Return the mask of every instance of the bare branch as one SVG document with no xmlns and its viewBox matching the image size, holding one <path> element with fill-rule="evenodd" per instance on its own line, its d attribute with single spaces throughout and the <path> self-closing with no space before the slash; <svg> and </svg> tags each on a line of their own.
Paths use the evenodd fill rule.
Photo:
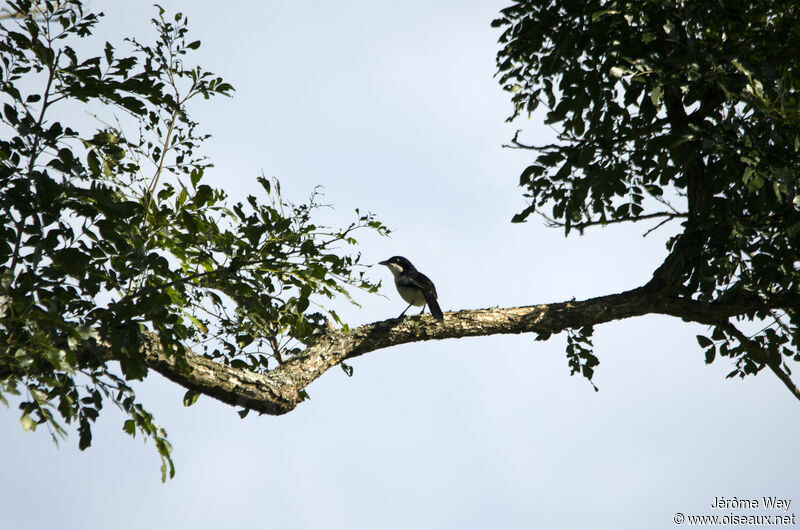
<svg viewBox="0 0 800 530">
<path fill-rule="evenodd" d="M 756 360 L 763 363 L 771 369 L 774 374 L 778 377 L 795 397 L 800 401 L 800 390 L 785 370 L 781 367 L 781 361 L 768 358 L 758 344 L 729 322 L 722 325 L 724 330 L 736 338 L 739 342 L 751 355 Z"/>
<path fill-rule="evenodd" d="M 512 149 L 522 149 L 540 151 L 548 151 L 554 149 L 558 149 L 560 146 L 556 144 L 551 144 L 539 146 L 521 143 L 518 138 L 522 130 L 517 130 L 514 136 L 511 141 L 511 144 L 503 144 L 502 147 Z"/>
<path fill-rule="evenodd" d="M 672 217 L 667 217 L 657 224 L 645 232 L 642 236 L 643 238 L 648 236 L 648 235 L 656 230 L 674 218 Z"/>
<path fill-rule="evenodd" d="M 653 213 L 640 215 L 633 217 L 628 217 L 612 219 L 597 219 L 569 225 L 571 229 L 577 230 L 582 234 L 585 229 L 592 226 L 604 226 L 609 224 L 613 224 L 627 222 L 636 222 L 649 219 L 658 218 L 666 218 L 662 222 L 649 230 L 643 235 L 645 236 L 665 223 L 676 218 L 686 218 L 688 214 L 677 212 L 678 213 L 666 212 L 655 212 Z M 549 227 L 567 227 L 566 223 L 554 219 L 541 212 L 536 212 L 546 220 Z"/>
<path fill-rule="evenodd" d="M 773 372 L 784 384 L 795 397 L 800 401 L 800 391 L 791 378 L 788 374 L 782 367 L 774 364 L 768 364 L 769 367 Z"/>
</svg>

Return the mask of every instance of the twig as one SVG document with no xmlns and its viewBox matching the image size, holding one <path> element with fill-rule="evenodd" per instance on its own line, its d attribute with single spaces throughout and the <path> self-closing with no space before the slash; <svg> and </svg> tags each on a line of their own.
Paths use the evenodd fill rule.
<svg viewBox="0 0 800 530">
<path fill-rule="evenodd" d="M 656 230 L 674 218 L 675 217 L 667 217 L 656 225 L 645 232 L 642 237 L 647 237 L 648 235 Z"/>
<path fill-rule="evenodd" d="M 162 172 L 165 159 L 169 150 L 169 145 L 173 131 L 175 122 L 179 111 L 175 110 L 172 115 L 167 132 L 158 166 L 148 190 L 148 201 L 146 211 L 149 211 L 156 185 Z"/>
<path fill-rule="evenodd" d="M 627 222 L 635 222 L 648 219 L 664 217 L 666 219 L 653 228 L 646 232 L 645 236 L 665 223 L 676 218 L 685 218 L 689 215 L 682 213 L 658 212 L 647 214 L 632 217 L 627 217 L 614 219 L 598 220 L 592 220 L 570 225 L 570 228 L 575 229 L 582 233 L 584 229 L 593 226 L 601 226 L 618 223 Z M 551 227 L 565 227 L 566 223 L 554 219 L 541 212 L 537 212 L 541 216 L 549 223 Z"/>
<path fill-rule="evenodd" d="M 774 361 L 769 359 L 761 349 L 759 345 L 749 338 L 737 328 L 729 322 L 725 322 L 722 326 L 725 330 L 735 337 L 749 353 L 768 366 L 772 371 L 784 384 L 795 397 L 800 401 L 800 390 L 795 384 L 789 375 L 782 369 L 780 361 Z"/>
</svg>

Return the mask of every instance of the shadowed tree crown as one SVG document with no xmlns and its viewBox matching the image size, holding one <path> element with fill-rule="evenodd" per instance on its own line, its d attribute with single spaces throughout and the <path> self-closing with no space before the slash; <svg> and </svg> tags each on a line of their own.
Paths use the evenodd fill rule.
<svg viewBox="0 0 800 530">
<path fill-rule="evenodd" d="M 718 353 L 736 360 L 731 376 L 755 373 L 768 365 L 789 375 L 788 360 L 799 360 L 798 316 L 800 261 L 800 6 L 782 1 L 754 0 L 634 2 L 561 0 L 513 2 L 493 24 L 503 30 L 497 62 L 503 87 L 513 95 L 514 117 L 522 113 L 542 119 L 557 131 L 557 142 L 540 146 L 515 138 L 514 146 L 537 152 L 536 159 L 519 177 L 531 205 L 513 218 L 519 222 L 536 212 L 568 232 L 595 225 L 644 220 L 679 223 L 681 233 L 667 241 L 669 255 L 647 286 L 651 296 L 697 301 L 706 309 L 725 306 L 736 310 L 701 320 L 714 326 L 711 337 L 697 337 L 710 363 Z M 761 330 L 745 336 L 728 318 L 757 321 Z"/>
</svg>

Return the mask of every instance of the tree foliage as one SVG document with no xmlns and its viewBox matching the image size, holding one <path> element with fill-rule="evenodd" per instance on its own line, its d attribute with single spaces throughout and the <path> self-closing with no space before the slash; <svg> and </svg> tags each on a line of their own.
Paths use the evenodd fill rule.
<svg viewBox="0 0 800 530">
<path fill-rule="evenodd" d="M 359 256 L 343 252 L 343 247 L 355 243 L 352 232 L 365 228 L 387 232 L 372 216 L 357 213 L 353 223 L 339 230 L 316 225 L 311 218 L 319 203 L 316 192 L 305 204 L 293 205 L 281 198 L 278 181 L 259 177 L 263 193 L 232 205 L 224 192 L 202 182 L 210 164 L 198 150 L 206 137 L 189 115 L 190 100 L 231 94 L 232 86 L 203 69 L 188 65 L 188 56 L 201 42 L 188 40 L 185 16 L 168 17 L 160 7 L 153 21 L 159 38 L 149 45 L 130 38 L 119 47 L 106 42 L 102 55 L 81 57 L 76 50 L 82 38 L 91 34 L 101 15 L 85 12 L 79 0 L 39 4 L 18 0 L 8 4 L 14 17 L 0 25 L 0 99 L 4 129 L 0 145 L 0 338 L 0 395 L 21 394 L 21 424 L 27 431 L 45 423 L 55 440 L 66 434 L 65 424 L 76 424 L 81 450 L 91 445 L 91 426 L 108 399 L 130 416 L 122 428 L 128 433 L 152 437 L 161 456 L 163 476 L 174 474 L 166 435 L 136 398 L 130 382 L 147 376 L 144 342 L 151 336 L 182 373 L 192 370 L 183 360 L 190 349 L 219 363 L 260 373 L 289 360 L 338 316 L 318 304 L 353 287 L 373 291 L 376 287 L 358 271 Z M 184 402 L 191 404 L 197 397 L 191 391 Z M 119 371 L 107 362 L 119 361 Z"/>
<path fill-rule="evenodd" d="M 788 360 L 800 360 L 798 324 L 800 265 L 800 15 L 799 5 L 773 0 L 680 1 L 570 0 L 515 0 L 493 24 L 503 29 L 497 61 L 501 83 L 512 95 L 515 116 L 525 114 L 543 119 L 558 132 L 555 144 L 534 145 L 515 137 L 514 146 L 538 152 L 535 160 L 519 177 L 531 205 L 513 218 L 520 222 L 536 211 L 567 232 L 595 225 L 651 219 L 680 222 L 681 233 L 667 241 L 669 256 L 647 287 L 651 296 L 677 297 L 711 305 L 746 300 L 736 318 L 756 321 L 762 329 L 750 336 L 725 317 L 713 323 L 711 337 L 697 337 L 710 364 L 717 353 L 731 358 L 736 366 L 729 376 L 753 374 L 768 366 L 790 385 Z"/>
<path fill-rule="evenodd" d="M 520 178 L 531 205 L 513 218 L 518 222 L 537 212 L 568 232 L 596 225 L 647 220 L 680 222 L 679 233 L 667 241 L 668 256 L 646 284 L 621 293 L 554 304 L 447 312 L 442 323 L 424 315 L 382 321 L 350 329 L 321 303 L 352 288 L 376 290 L 359 270 L 359 256 L 345 251 L 359 229 L 388 232 L 373 216 L 358 213 L 350 226 L 335 230 L 314 223 L 318 195 L 297 206 L 282 199 L 277 181 L 259 177 L 262 193 L 235 204 L 203 179 L 211 166 L 199 150 L 206 137 L 189 115 L 189 101 L 232 93 L 230 84 L 185 61 L 201 43 L 187 39 L 186 18 L 158 9 L 156 42 L 146 45 L 132 38 L 118 47 L 106 44 L 101 56 L 80 57 L 77 43 L 92 32 L 100 17 L 84 11 L 80 0 L 39 3 L 17 0 L 9 4 L 13 17 L 0 23 L 0 217 L 0 338 L 0 397 L 20 393 L 21 422 L 26 431 L 46 424 L 56 440 L 66 433 L 65 424 L 76 425 L 81 449 L 91 443 L 91 425 L 108 399 L 128 414 L 123 430 L 153 438 L 161 456 L 164 477 L 173 473 L 166 434 L 136 399 L 131 384 L 155 370 L 188 389 L 183 402 L 189 406 L 202 393 L 243 409 L 272 414 L 286 414 L 306 397 L 305 387 L 329 369 L 366 352 L 414 341 L 509 333 L 536 333 L 540 341 L 566 330 L 569 371 L 591 380 L 599 361 L 593 352 L 592 335 L 595 325 L 656 312 L 710 325 L 709 336 L 697 336 L 709 364 L 719 355 L 733 359 L 732 377 L 757 373 L 767 366 L 800 399 L 788 361 L 798 360 L 800 192 L 799 10 L 797 6 L 769 0 L 628 2 L 617 0 L 516 0 L 494 23 L 503 29 L 498 64 L 503 86 L 512 93 L 515 114 L 539 116 L 559 132 L 555 143 L 535 146 L 516 137 L 513 145 L 539 153 Z"/>
</svg>

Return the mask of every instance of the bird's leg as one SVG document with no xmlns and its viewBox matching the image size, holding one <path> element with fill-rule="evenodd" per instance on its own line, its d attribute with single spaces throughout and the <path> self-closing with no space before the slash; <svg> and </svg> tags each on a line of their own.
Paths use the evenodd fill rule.
<svg viewBox="0 0 800 530">
<path fill-rule="evenodd" d="M 420 315 L 423 314 L 427 306 L 427 304 L 424 304 L 420 313 Z"/>
<path fill-rule="evenodd" d="M 400 314 L 398 318 L 399 318 L 403 317 L 406 312 L 413 304 L 409 304 L 405 310 Z"/>
</svg>

